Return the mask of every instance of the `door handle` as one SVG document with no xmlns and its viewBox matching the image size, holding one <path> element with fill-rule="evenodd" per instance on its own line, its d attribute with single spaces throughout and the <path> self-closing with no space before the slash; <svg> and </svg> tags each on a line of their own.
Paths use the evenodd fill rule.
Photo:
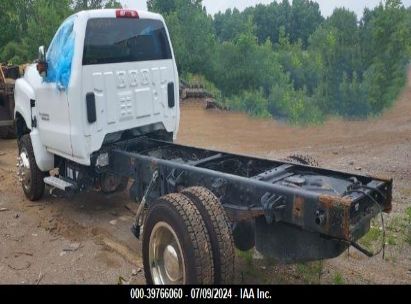
<svg viewBox="0 0 411 304">
<path fill-rule="evenodd" d="M 174 82 L 170 82 L 169 84 L 168 82 L 168 104 L 169 108 L 173 108 L 175 105 L 175 99 L 174 86 Z"/>
<path fill-rule="evenodd" d="M 87 117 L 89 123 L 91 124 L 97 121 L 96 113 L 96 109 L 95 94 L 93 93 L 87 93 L 86 96 Z"/>
</svg>

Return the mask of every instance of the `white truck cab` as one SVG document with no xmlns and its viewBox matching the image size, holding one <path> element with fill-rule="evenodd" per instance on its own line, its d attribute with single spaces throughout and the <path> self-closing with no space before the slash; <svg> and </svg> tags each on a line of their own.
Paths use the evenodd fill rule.
<svg viewBox="0 0 411 304">
<path fill-rule="evenodd" d="M 149 12 L 111 9 L 82 11 L 66 19 L 57 31 L 45 55 L 44 61 L 27 67 L 24 78 L 17 80 L 15 88 L 15 115 L 19 137 L 29 132 L 37 167 L 44 172 L 54 169 L 57 157 L 85 166 L 92 165 L 91 156 L 105 145 L 115 142 L 127 135 L 134 136 L 162 130 L 175 137 L 179 127 L 179 77 L 168 31 L 162 16 Z"/>
</svg>

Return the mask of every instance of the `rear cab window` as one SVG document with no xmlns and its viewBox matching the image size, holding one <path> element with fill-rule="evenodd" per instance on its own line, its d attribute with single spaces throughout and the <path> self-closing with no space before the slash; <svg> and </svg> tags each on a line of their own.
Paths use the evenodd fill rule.
<svg viewBox="0 0 411 304">
<path fill-rule="evenodd" d="M 83 57 L 83 65 L 92 65 L 116 63 L 144 61 L 163 60 L 172 59 L 172 52 L 163 22 L 159 20 L 149 19 L 121 18 L 96 18 L 88 20 L 87 24 Z"/>
</svg>

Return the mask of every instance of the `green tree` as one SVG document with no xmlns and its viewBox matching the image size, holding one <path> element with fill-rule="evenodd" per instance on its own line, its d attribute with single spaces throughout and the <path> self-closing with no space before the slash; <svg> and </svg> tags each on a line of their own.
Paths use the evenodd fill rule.
<svg viewBox="0 0 411 304">
<path fill-rule="evenodd" d="M 211 16 L 208 16 L 202 6 L 200 1 L 176 0 L 174 8 L 167 13 L 160 11 L 165 8 L 166 2 L 157 0 L 150 3 L 150 8 L 161 12 L 164 16 L 170 32 L 178 67 L 181 74 L 191 73 L 196 74 L 202 74 L 208 78 L 212 73 L 213 61 L 212 56 L 214 52 L 215 44 L 215 38 Z"/>
<path fill-rule="evenodd" d="M 280 62 L 285 72 L 289 74 L 294 87 L 297 90 L 305 89 L 309 95 L 312 95 L 319 83 L 322 74 L 322 58 L 318 52 L 309 52 L 303 49 L 302 41 L 300 40 L 295 43 L 290 43 L 290 38 L 286 36 L 284 28 L 280 28 L 280 33 L 279 42 L 275 49 L 278 53 Z"/>
<path fill-rule="evenodd" d="M 16 5 L 15 1 L 9 0 L 5 0 L 0 2 L 0 26 L 1 30 L 0 41 L 0 48 L 4 47 L 7 44 L 15 38 L 16 33 L 19 33 L 19 22 L 20 22 Z"/>
<path fill-rule="evenodd" d="M 388 0 L 372 12 L 367 14 L 367 19 L 364 20 L 363 29 L 368 35 L 368 39 L 363 42 L 363 48 L 370 52 L 363 52 L 363 61 L 366 62 L 364 76 L 364 83 L 371 108 L 374 113 L 378 113 L 391 104 L 395 100 L 405 83 L 406 77 L 406 67 L 410 59 L 411 30 L 409 20 L 409 12 L 403 6 L 399 0 Z"/>
<path fill-rule="evenodd" d="M 339 111 L 343 116 L 350 117 L 366 117 L 370 111 L 370 107 L 367 96 L 367 93 L 364 87 L 364 84 L 360 82 L 356 72 L 354 72 L 353 77 L 349 78 L 346 73 L 343 74 L 343 78 L 341 83 L 339 87 L 340 97 L 340 102 L 341 102 Z"/>
<path fill-rule="evenodd" d="M 268 5 L 260 4 L 252 8 L 249 8 L 240 13 L 238 10 L 227 10 L 224 14 L 220 13 L 216 14 L 214 20 L 214 26 L 218 37 L 221 41 L 225 41 L 233 39 L 243 30 L 245 30 L 244 25 L 250 17 L 253 19 L 256 29 L 256 33 L 259 43 L 263 43 L 269 38 L 274 44 L 279 41 L 280 29 L 283 28 L 286 34 L 290 39 L 294 43 L 301 40 L 304 48 L 307 46 L 309 37 L 316 29 L 323 20 L 318 3 L 306 0 L 294 0 L 291 5 L 288 0 L 284 0 L 279 3 L 275 1 Z"/>
<path fill-rule="evenodd" d="M 17 0 L 13 7 L 18 9 L 16 16 L 18 23 L 14 39 L 5 45 L 1 51 L 0 56 L 6 60 L 17 64 L 27 62 L 36 58 L 39 45 L 48 45 L 57 29 L 63 20 L 72 13 L 70 5 L 72 1 L 68 0 L 53 1 L 51 0 L 43 0 L 23 1 Z"/>
<path fill-rule="evenodd" d="M 148 0 L 147 2 L 147 6 L 149 11 L 157 12 L 161 14 L 169 14 L 185 7 L 194 7 L 198 9 L 203 9 L 202 2 L 202 0 Z"/>
<path fill-rule="evenodd" d="M 74 10 L 77 11 L 92 9 L 113 8 L 120 8 L 122 7 L 120 2 L 115 0 L 72 0 L 73 4 Z"/>
<path fill-rule="evenodd" d="M 284 74 L 278 61 L 277 54 L 273 52 L 271 43 L 268 39 L 265 44 L 258 44 L 251 21 L 248 24 L 248 31 L 241 34 L 233 41 L 223 43 L 217 47 L 216 58 L 215 72 L 210 80 L 214 81 L 218 87 L 222 90 L 224 95 L 228 96 L 237 94 L 242 90 L 257 90 L 262 88 L 265 95 L 268 95 L 272 85 L 279 79 L 284 76 Z"/>
<path fill-rule="evenodd" d="M 248 20 L 245 14 L 242 13 L 236 8 L 232 10 L 228 8 L 224 13 L 218 12 L 214 17 L 214 28 L 217 36 L 220 42 L 227 41 L 231 41 L 235 39 L 239 35 L 247 30 L 247 24 Z"/>
<path fill-rule="evenodd" d="M 343 80 L 345 74 L 350 82 L 360 66 L 360 57 L 359 30 L 357 24 L 357 16 L 353 13 L 343 8 L 334 10 L 333 14 L 324 22 L 310 38 L 310 45 L 309 50 L 311 54 L 316 54 L 320 56 L 322 63 L 319 65 L 322 69 L 321 74 L 321 92 L 323 102 L 322 106 L 327 113 L 340 114 L 341 104 L 340 84 Z"/>
<path fill-rule="evenodd" d="M 289 34 L 291 42 L 298 42 L 300 39 L 304 48 L 306 48 L 308 44 L 309 37 L 318 27 L 323 21 L 319 5 L 317 2 L 305 0 L 293 0 L 290 16 L 289 25 L 290 28 L 287 31 Z"/>
<path fill-rule="evenodd" d="M 38 0 L 33 3 L 32 12 L 28 20 L 27 34 L 22 41 L 22 48 L 27 50 L 28 60 L 31 59 L 36 58 L 39 45 L 48 46 L 50 43 L 54 35 L 64 19 L 68 17 L 72 12 L 70 8 L 70 0 L 64 0 L 56 1 L 48 0 Z"/>
</svg>

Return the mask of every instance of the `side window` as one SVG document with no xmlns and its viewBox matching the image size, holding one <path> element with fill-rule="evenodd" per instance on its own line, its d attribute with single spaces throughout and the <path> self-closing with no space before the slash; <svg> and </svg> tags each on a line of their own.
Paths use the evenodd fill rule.
<svg viewBox="0 0 411 304">
<path fill-rule="evenodd" d="M 62 24 L 53 39 L 46 56 L 48 67 L 47 76 L 44 81 L 51 83 L 56 83 L 59 88 L 67 89 L 70 79 L 72 62 L 74 51 L 74 43 L 75 39 L 74 28 L 74 19 L 70 18 Z"/>
</svg>

